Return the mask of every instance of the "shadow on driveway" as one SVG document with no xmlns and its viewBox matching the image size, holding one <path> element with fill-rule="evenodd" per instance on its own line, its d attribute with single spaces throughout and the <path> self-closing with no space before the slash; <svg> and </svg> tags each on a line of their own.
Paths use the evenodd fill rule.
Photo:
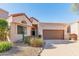
<svg viewBox="0 0 79 59">
<path fill-rule="evenodd" d="M 44 49 L 55 49 L 56 47 L 50 44 L 46 45 L 45 44 Z"/>
</svg>

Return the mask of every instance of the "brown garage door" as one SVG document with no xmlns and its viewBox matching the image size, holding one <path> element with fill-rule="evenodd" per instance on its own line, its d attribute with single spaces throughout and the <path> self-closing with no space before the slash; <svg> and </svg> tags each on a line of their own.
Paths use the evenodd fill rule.
<svg viewBox="0 0 79 59">
<path fill-rule="evenodd" d="M 64 30 L 43 30 L 43 38 L 46 39 L 64 39 Z"/>
</svg>

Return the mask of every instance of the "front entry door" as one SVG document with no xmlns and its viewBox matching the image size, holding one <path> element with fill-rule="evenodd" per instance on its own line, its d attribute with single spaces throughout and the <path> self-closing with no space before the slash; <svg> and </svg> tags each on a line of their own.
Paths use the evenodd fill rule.
<svg viewBox="0 0 79 59">
<path fill-rule="evenodd" d="M 35 30 L 32 30 L 32 36 L 35 36 Z"/>
</svg>

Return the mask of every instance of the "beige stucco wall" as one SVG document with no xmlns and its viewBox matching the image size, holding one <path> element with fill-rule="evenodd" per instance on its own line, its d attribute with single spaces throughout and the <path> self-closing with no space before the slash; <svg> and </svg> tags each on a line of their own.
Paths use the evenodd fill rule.
<svg viewBox="0 0 79 59">
<path fill-rule="evenodd" d="M 14 42 L 18 40 L 17 33 L 16 24 L 12 24 L 11 22 L 10 29 L 10 40 Z"/>
<path fill-rule="evenodd" d="M 47 29 L 50 30 L 64 30 L 64 38 L 67 39 L 68 39 L 67 34 L 67 28 L 62 25 L 51 24 L 47 24 L 39 23 L 39 34 L 43 36 L 43 32 L 44 28 L 46 31 Z"/>
<path fill-rule="evenodd" d="M 20 42 L 22 39 L 22 34 L 17 34 L 17 24 L 11 23 L 10 33 L 10 37 L 11 41 L 15 42 L 19 40 Z M 30 27 L 26 27 L 26 31 L 25 36 L 30 36 L 31 34 L 31 28 Z"/>
<path fill-rule="evenodd" d="M 24 16 L 13 17 L 12 19 L 14 20 L 11 22 L 16 22 L 21 23 L 21 21 L 26 21 L 28 26 L 32 26 L 31 22 L 23 15 Z"/>
<path fill-rule="evenodd" d="M 78 37 L 77 38 L 79 41 L 79 23 L 75 22 L 76 23 L 73 23 L 70 25 L 71 29 L 71 34 L 77 34 Z"/>
<path fill-rule="evenodd" d="M 27 25 L 25 25 L 26 29 L 26 33 L 25 36 L 30 36 L 31 34 L 31 27 L 32 25 L 30 21 L 24 16 L 20 16 L 18 17 L 10 17 L 6 20 L 9 20 L 10 28 L 10 37 L 11 41 L 15 42 L 19 40 L 22 40 L 22 34 L 17 34 L 17 24 L 18 26 L 21 22 L 22 21 L 26 21 L 27 23 Z M 18 25 L 18 23 L 19 23 L 19 24 Z"/>
</svg>

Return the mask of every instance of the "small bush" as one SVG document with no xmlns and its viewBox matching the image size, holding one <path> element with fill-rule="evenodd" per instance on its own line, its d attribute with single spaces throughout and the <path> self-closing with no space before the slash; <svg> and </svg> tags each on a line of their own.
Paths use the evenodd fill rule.
<svg viewBox="0 0 79 59">
<path fill-rule="evenodd" d="M 10 42 L 2 41 L 4 42 L 0 42 L 0 52 L 4 52 L 8 50 L 12 47 L 12 44 Z"/>
<path fill-rule="evenodd" d="M 30 45 L 34 47 L 39 47 L 43 46 L 44 42 L 42 39 L 31 39 L 30 41 Z"/>
</svg>

